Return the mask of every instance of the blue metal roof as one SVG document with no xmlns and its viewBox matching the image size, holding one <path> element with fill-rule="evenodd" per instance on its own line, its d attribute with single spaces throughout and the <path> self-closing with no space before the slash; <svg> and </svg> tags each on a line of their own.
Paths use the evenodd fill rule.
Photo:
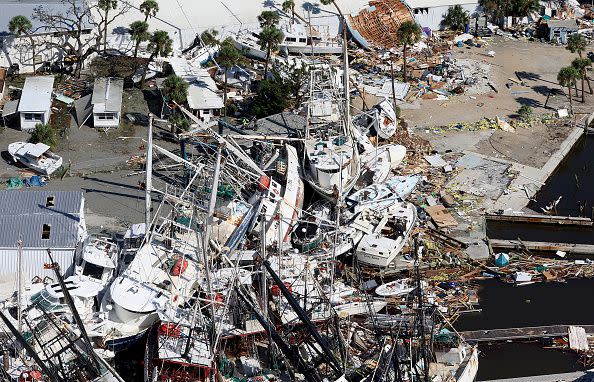
<svg viewBox="0 0 594 382">
<path fill-rule="evenodd" d="M 69 191 L 46 191 L 12 190 L 10 191 L 0 191 L 0 248 L 15 248 L 18 240 L 23 240 L 23 248 L 74 248 L 79 240 L 78 234 L 81 221 L 80 213 L 83 207 L 83 192 Z M 43 238 L 44 225 L 49 228 L 49 238 Z"/>
</svg>

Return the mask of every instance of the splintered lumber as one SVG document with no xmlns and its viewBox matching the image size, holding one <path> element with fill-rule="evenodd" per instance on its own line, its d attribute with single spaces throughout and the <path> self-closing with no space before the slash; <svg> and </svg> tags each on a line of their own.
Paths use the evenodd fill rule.
<svg viewBox="0 0 594 382">
<path fill-rule="evenodd" d="M 349 16 L 350 25 L 364 37 L 369 42 L 377 46 L 385 48 L 389 48 L 397 46 L 398 42 L 396 33 L 401 24 L 406 21 L 412 21 L 413 19 L 410 11 L 404 3 L 400 0 L 378 0 L 369 2 L 370 7 L 362 10 L 359 14 L 353 16 Z"/>
<path fill-rule="evenodd" d="M 592 226 L 594 222 L 590 218 L 580 217 L 563 216 L 541 215 L 530 214 L 514 215 L 502 215 L 490 214 L 486 215 L 486 219 L 492 221 L 497 221 L 519 223 L 541 223 L 548 224 L 569 225 Z"/>
<path fill-rule="evenodd" d="M 569 326 L 568 330 L 569 344 L 570 349 L 578 351 L 589 351 L 589 346 L 586 332 L 583 327 L 575 326 Z"/>
<path fill-rule="evenodd" d="M 552 252 L 561 251 L 573 254 L 583 254 L 590 255 L 594 254 L 594 245 L 588 244 L 558 243 L 529 241 L 508 240 L 498 239 L 490 239 L 490 242 L 493 248 L 506 249 L 514 249 L 519 250 L 524 249 L 532 251 L 541 251 Z"/>
</svg>

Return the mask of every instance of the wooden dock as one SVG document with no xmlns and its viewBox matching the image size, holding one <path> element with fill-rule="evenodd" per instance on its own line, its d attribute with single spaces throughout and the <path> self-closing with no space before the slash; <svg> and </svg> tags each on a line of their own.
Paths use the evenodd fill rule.
<svg viewBox="0 0 594 382">
<path fill-rule="evenodd" d="M 533 251 L 538 251 L 551 252 L 562 251 L 571 254 L 575 254 L 594 255 L 594 245 L 590 244 L 557 243 L 551 242 L 522 241 L 516 240 L 491 239 L 489 241 L 493 248 L 506 249 L 511 249 L 520 250 L 525 249 Z"/>
<path fill-rule="evenodd" d="M 531 214 L 513 215 L 507 215 L 489 214 L 485 216 L 487 221 L 493 221 L 517 223 L 538 223 L 543 224 L 566 225 L 589 226 L 593 226 L 594 223 L 592 219 L 581 217 L 562 216 L 544 215 Z"/>
<path fill-rule="evenodd" d="M 533 339 L 568 336 L 569 326 L 579 326 L 584 328 L 587 334 L 594 334 L 594 325 L 553 325 L 549 326 L 530 327 L 482 330 L 458 332 L 469 343 L 479 342 L 500 341 Z"/>
</svg>

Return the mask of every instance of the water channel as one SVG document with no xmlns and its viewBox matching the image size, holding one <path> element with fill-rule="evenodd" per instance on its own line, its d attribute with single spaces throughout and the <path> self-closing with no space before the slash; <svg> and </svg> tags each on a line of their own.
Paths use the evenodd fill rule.
<svg viewBox="0 0 594 382">
<path fill-rule="evenodd" d="M 566 283 L 550 283 L 515 286 L 492 280 L 482 282 L 479 292 L 481 312 L 467 314 L 461 317 L 456 324 L 457 330 L 471 330 L 558 324 L 594 324 L 594 305 L 590 303 L 589 296 L 594 289 L 594 280 L 570 280 Z M 594 136 L 580 140 L 528 207 L 541 214 L 542 209 L 559 199 L 555 213 L 559 215 L 584 216 L 590 217 L 594 216 Z M 575 353 L 546 349 L 538 342 L 504 343 L 480 344 L 481 353 L 477 380 L 483 380 L 558 373 L 580 370 L 582 368 Z M 504 239 L 520 239 L 532 241 L 552 241 L 594 244 L 594 228 L 571 228 L 548 227 L 547 232 L 524 225 L 497 224 L 487 226 L 488 237 Z"/>
</svg>

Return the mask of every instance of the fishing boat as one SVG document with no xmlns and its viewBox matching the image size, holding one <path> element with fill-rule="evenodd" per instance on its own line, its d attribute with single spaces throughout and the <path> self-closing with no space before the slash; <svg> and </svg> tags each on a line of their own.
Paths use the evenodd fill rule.
<svg viewBox="0 0 594 382">
<path fill-rule="evenodd" d="M 383 297 L 387 297 L 400 296 L 408 294 L 417 288 L 411 284 L 410 280 L 406 279 L 401 280 L 397 280 L 383 284 L 377 287 L 375 291 L 376 294 Z"/>
<path fill-rule="evenodd" d="M 109 350 L 118 351 L 127 348 L 145 335 L 148 330 L 159 318 L 159 312 L 169 308 L 173 309 L 184 304 L 195 293 L 200 273 L 198 263 L 195 257 L 198 247 L 197 237 L 192 224 L 185 224 L 186 218 L 179 216 L 174 220 L 173 212 L 167 217 L 161 217 L 161 224 L 152 232 L 125 271 L 114 280 L 102 300 L 100 310 L 102 321 L 97 323 L 97 330 L 103 334 L 103 346 Z M 186 216 L 191 222 L 193 218 L 191 211 L 185 211 L 190 215 Z"/>
<path fill-rule="evenodd" d="M 310 92 L 309 99 L 306 103 L 307 121 L 304 134 L 304 162 L 303 169 L 304 177 L 314 190 L 327 199 L 336 200 L 343 195 L 347 195 L 354 186 L 361 173 L 360 159 L 356 143 L 351 130 L 351 123 L 348 110 L 349 94 L 347 89 L 342 97 L 335 84 L 340 83 L 335 76 L 335 71 L 316 68 L 311 71 L 310 78 Z M 342 86 L 348 88 L 347 81 L 343 81 Z"/>
<path fill-rule="evenodd" d="M 297 20 L 293 22 L 289 19 L 283 18 L 280 28 L 284 35 L 284 39 L 279 45 L 279 51 L 287 55 L 291 54 L 300 55 L 340 55 L 343 50 L 341 40 L 336 36 L 332 37 L 329 33 L 324 33 L 320 32 L 320 27 L 309 26 Z"/>
<path fill-rule="evenodd" d="M 387 208 L 393 204 L 404 201 L 412 192 L 422 177 L 419 175 L 412 175 L 408 176 L 395 176 L 382 183 L 376 183 L 355 192 L 346 198 L 347 206 L 351 209 L 353 213 L 357 213 L 366 208 L 382 209 Z"/>
<path fill-rule="evenodd" d="M 374 184 L 384 182 L 388 178 L 392 171 L 397 168 L 406 156 L 406 147 L 394 144 L 390 144 L 375 148 L 365 152 L 361 155 L 361 174 L 355 186 L 358 189 Z"/>
<path fill-rule="evenodd" d="M 242 30 L 237 33 L 230 35 L 235 47 L 243 53 L 246 57 L 262 61 L 265 61 L 267 56 L 265 51 L 260 48 L 258 33 L 254 31 L 246 30 Z"/>
<path fill-rule="evenodd" d="M 400 203 L 393 206 L 385 212 L 388 217 L 389 221 L 380 232 L 375 232 L 371 234 L 365 234 L 357 246 L 356 251 L 357 261 L 366 265 L 378 267 L 387 267 L 401 251 L 404 246 L 407 242 L 416 221 L 417 214 L 415 206 L 409 203 Z"/>
<path fill-rule="evenodd" d="M 350 302 L 343 304 L 335 306 L 334 309 L 339 318 L 344 318 L 356 315 L 360 315 L 364 314 L 368 315 L 372 315 L 380 311 L 387 306 L 387 302 L 379 300 L 374 300 L 369 302 L 367 301 L 358 301 Z"/>
<path fill-rule="evenodd" d="M 303 206 L 304 192 L 304 185 L 299 174 L 299 160 L 296 149 L 290 145 L 284 145 L 281 149 L 277 150 L 264 166 L 263 170 L 266 175 L 261 177 L 259 181 L 259 186 L 266 193 L 262 199 L 258 192 L 250 198 L 249 203 L 254 203 L 261 198 L 261 217 L 260 222 L 264 222 L 266 228 L 264 233 L 266 245 L 280 244 L 290 241 L 290 235 L 293 228 L 300 215 Z M 258 233 L 262 231 L 259 223 L 254 226 L 253 231 Z"/>
<path fill-rule="evenodd" d="M 43 143 L 14 142 L 8 145 L 8 151 L 14 162 L 19 162 L 39 173 L 49 176 L 62 166 L 62 158 L 51 151 L 49 146 Z"/>
</svg>

